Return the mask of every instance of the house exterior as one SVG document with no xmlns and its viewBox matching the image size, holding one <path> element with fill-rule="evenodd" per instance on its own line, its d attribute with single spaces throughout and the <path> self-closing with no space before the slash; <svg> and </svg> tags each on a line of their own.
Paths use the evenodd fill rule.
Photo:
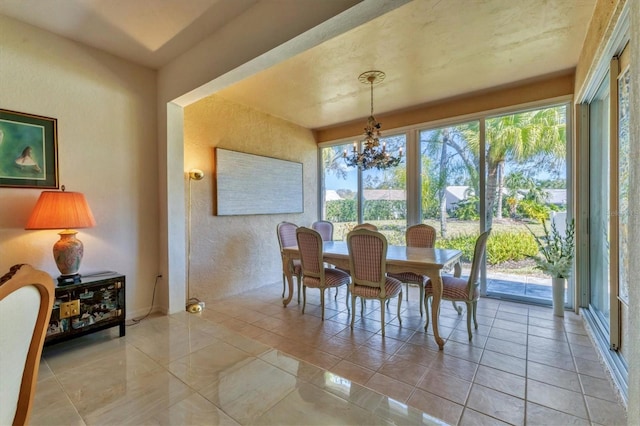
<svg viewBox="0 0 640 426">
<path fill-rule="evenodd" d="M 187 261 L 187 213 L 193 230 L 207 238 L 191 238 L 192 261 L 191 282 L 199 297 L 208 301 L 249 290 L 268 281 L 281 285 L 281 266 L 275 233 L 275 223 L 285 220 L 308 225 L 317 219 L 318 201 L 317 142 L 338 138 L 339 128 L 332 133 L 314 132 L 215 96 L 200 96 L 213 88 L 206 85 L 242 65 L 257 66 L 252 60 L 260 56 L 269 64 L 285 59 L 285 52 L 277 49 L 285 41 L 297 39 L 296 49 L 303 49 L 327 35 L 306 31 L 321 23 L 308 19 L 304 26 L 266 35 L 241 20 L 229 24 L 225 34 L 214 34 L 196 47 L 155 71 L 0 15 L 0 108 L 57 118 L 58 126 L 59 181 L 70 191 L 83 192 L 91 206 L 98 226 L 80 231 L 79 236 L 86 246 L 82 269 L 86 273 L 111 270 L 127 275 L 127 304 L 130 318 L 147 312 L 156 293 L 155 310 L 170 314 L 184 310 Z M 304 214 L 253 217 L 249 227 L 245 217 L 213 217 L 213 190 L 212 149 L 218 147 L 302 162 L 304 166 Z M 54 275 L 58 274 L 51 257 L 51 247 L 57 238 L 53 231 L 24 231 L 25 222 L 41 190 L 0 187 L 0 272 L 17 263 L 29 263 Z M 577 69 L 570 78 L 571 93 L 581 90 L 625 0 L 598 1 Z M 640 424 L 640 358 L 640 317 L 640 286 L 630 287 L 628 327 L 629 335 L 629 401 L 629 424 Z M 640 152 L 640 87 L 637 71 L 640 67 L 640 0 L 626 0 L 631 6 L 633 88 L 631 130 L 634 156 Z M 511 102 L 503 88 L 463 102 L 456 99 L 439 106 L 438 111 L 424 110 L 418 119 L 438 119 L 441 110 L 452 116 L 479 110 L 492 102 Z M 636 216 L 630 218 L 631 258 L 640 256 L 640 220 Z M 187 207 L 188 182 L 184 171 L 196 167 L 204 170 L 206 179 L 191 184 L 193 205 Z M 640 186 L 640 162 L 633 162 L 632 189 Z M 530 96 L 535 87 L 510 88 L 511 96 Z M 631 265 L 631 276 L 638 276 L 639 266 Z M 238 45 L 228 49 L 228 40 L 238 39 Z M 344 135 L 359 133 L 345 125 Z M 265 132 L 272 136 L 266 140 L 254 137 Z M 405 121 L 417 120 L 410 115 L 403 115 Z M 386 123 L 399 123 L 397 115 Z M 630 202 L 640 201 L 634 194 Z M 162 278 L 154 285 L 157 274 Z M 268 22 L 271 16 L 260 16 Z"/>
</svg>

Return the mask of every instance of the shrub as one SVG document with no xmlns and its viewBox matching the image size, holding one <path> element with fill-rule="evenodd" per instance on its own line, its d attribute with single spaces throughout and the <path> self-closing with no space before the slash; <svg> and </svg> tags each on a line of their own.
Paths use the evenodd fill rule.
<svg viewBox="0 0 640 426">
<path fill-rule="evenodd" d="M 500 232 L 492 233 L 487 242 L 487 262 L 493 265 L 509 261 L 518 261 L 523 260 L 530 256 L 534 256 L 539 252 L 534 238 L 528 231 L 516 231 L 506 232 Z"/>
<path fill-rule="evenodd" d="M 385 200 L 365 200 L 364 205 L 364 217 L 369 218 L 368 220 L 391 220 L 406 219 L 406 201 L 401 201 L 397 200 L 393 201 Z"/>
<path fill-rule="evenodd" d="M 456 208 L 452 212 L 452 216 L 460 220 L 479 220 L 479 198 L 471 195 L 468 199 L 462 200 L 457 203 Z"/>
<path fill-rule="evenodd" d="M 540 221 L 546 220 L 549 216 L 550 211 L 547 206 L 534 201 L 528 200 L 523 200 L 518 203 L 517 212 L 523 217 L 533 219 Z"/>
<path fill-rule="evenodd" d="M 460 234 L 449 237 L 445 239 L 436 239 L 436 248 L 456 249 L 462 251 L 462 261 L 471 261 L 473 257 L 473 253 L 475 245 L 476 235 L 468 234 Z"/>
<path fill-rule="evenodd" d="M 331 200 L 326 202 L 326 219 L 332 222 L 344 222 L 357 221 L 356 199 L 345 199 L 343 200 Z"/>
<path fill-rule="evenodd" d="M 384 224 L 379 224 L 378 229 L 381 232 L 386 236 L 388 244 L 391 245 L 405 245 L 405 230 L 406 226 L 404 224 L 386 223 L 382 223 Z"/>
<path fill-rule="evenodd" d="M 539 252 L 534 238 L 529 232 L 523 231 L 504 231 L 492 233 L 487 242 L 487 262 L 493 265 L 509 261 L 520 261 L 530 256 L 534 256 Z M 462 260 L 468 262 L 472 262 L 477 235 L 473 234 L 461 234 L 445 239 L 436 241 L 436 247 L 443 248 L 462 250 Z"/>
</svg>

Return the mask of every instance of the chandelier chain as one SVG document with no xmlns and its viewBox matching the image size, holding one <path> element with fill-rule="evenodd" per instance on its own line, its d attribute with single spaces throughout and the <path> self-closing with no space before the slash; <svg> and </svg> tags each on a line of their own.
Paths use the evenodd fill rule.
<svg viewBox="0 0 640 426">
<path fill-rule="evenodd" d="M 370 80 L 370 91 L 371 109 L 370 115 L 373 116 L 374 111 L 374 107 L 373 88 L 373 82 L 374 81 Z"/>
</svg>

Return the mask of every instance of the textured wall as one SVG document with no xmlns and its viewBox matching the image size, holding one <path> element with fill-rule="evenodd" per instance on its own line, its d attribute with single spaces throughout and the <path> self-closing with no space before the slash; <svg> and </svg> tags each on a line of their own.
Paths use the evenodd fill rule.
<svg viewBox="0 0 640 426">
<path fill-rule="evenodd" d="M 225 24 L 224 28 L 212 34 L 185 53 L 160 69 L 158 75 L 158 118 L 160 206 L 160 263 L 164 276 L 158 287 L 157 301 L 167 312 L 174 313 L 184 310 L 185 243 L 182 223 L 185 209 L 175 207 L 185 196 L 180 179 L 183 173 L 183 138 L 177 134 L 182 128 L 182 110 L 175 106 L 187 106 L 257 72 L 261 71 L 385 13 L 403 4 L 408 0 L 371 0 L 357 3 L 335 17 L 336 12 L 351 4 L 351 0 L 329 1 L 316 1 L 310 8 L 308 2 L 291 0 L 284 2 L 260 1 L 246 14 Z"/>
<path fill-rule="evenodd" d="M 107 270 L 114 270 L 127 275 L 127 299 L 128 317 L 147 312 L 151 303 L 154 280 L 158 270 L 158 222 L 156 122 L 156 73 L 152 71 L 0 15 L 0 107 L 58 119 L 59 180 L 68 190 L 84 193 L 97 221 L 97 227 L 79 230 L 78 238 L 85 244 L 85 255 L 79 272 L 84 274 Z M 41 191 L 37 189 L 0 188 L 0 274 L 14 263 L 29 263 L 55 276 L 59 275 L 52 256 L 52 246 L 59 237 L 55 231 L 24 231 L 26 221 Z"/>
<path fill-rule="evenodd" d="M 592 79 L 592 75 L 595 70 L 594 65 L 598 63 L 605 47 L 603 40 L 608 40 L 627 0 L 597 0 L 577 65 L 575 75 L 575 92 L 577 100 L 582 98 L 588 82 Z"/>
<path fill-rule="evenodd" d="M 281 264 L 276 233 L 276 224 L 284 220 L 307 226 L 317 217 L 317 147 L 310 131 L 285 121 L 238 104 L 232 103 L 213 95 L 187 107 L 184 114 L 185 169 L 198 168 L 205 172 L 204 180 L 191 182 L 191 264 L 190 271 L 191 295 L 207 302 L 268 284 L 281 285 Z M 303 163 L 304 214 L 292 214 L 229 216 L 214 216 L 215 189 L 214 184 L 214 151 L 215 147 Z M 188 211 L 189 182 L 185 178 Z"/>
</svg>

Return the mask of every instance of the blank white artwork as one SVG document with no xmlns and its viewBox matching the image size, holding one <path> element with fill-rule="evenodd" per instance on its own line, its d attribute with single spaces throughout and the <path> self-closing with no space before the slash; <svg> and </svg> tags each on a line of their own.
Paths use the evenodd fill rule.
<svg viewBox="0 0 640 426">
<path fill-rule="evenodd" d="M 216 164 L 217 206 L 217 215 L 246 215 L 292 213 L 303 213 L 303 171 L 301 163 L 216 148 L 215 160 Z"/>
</svg>

